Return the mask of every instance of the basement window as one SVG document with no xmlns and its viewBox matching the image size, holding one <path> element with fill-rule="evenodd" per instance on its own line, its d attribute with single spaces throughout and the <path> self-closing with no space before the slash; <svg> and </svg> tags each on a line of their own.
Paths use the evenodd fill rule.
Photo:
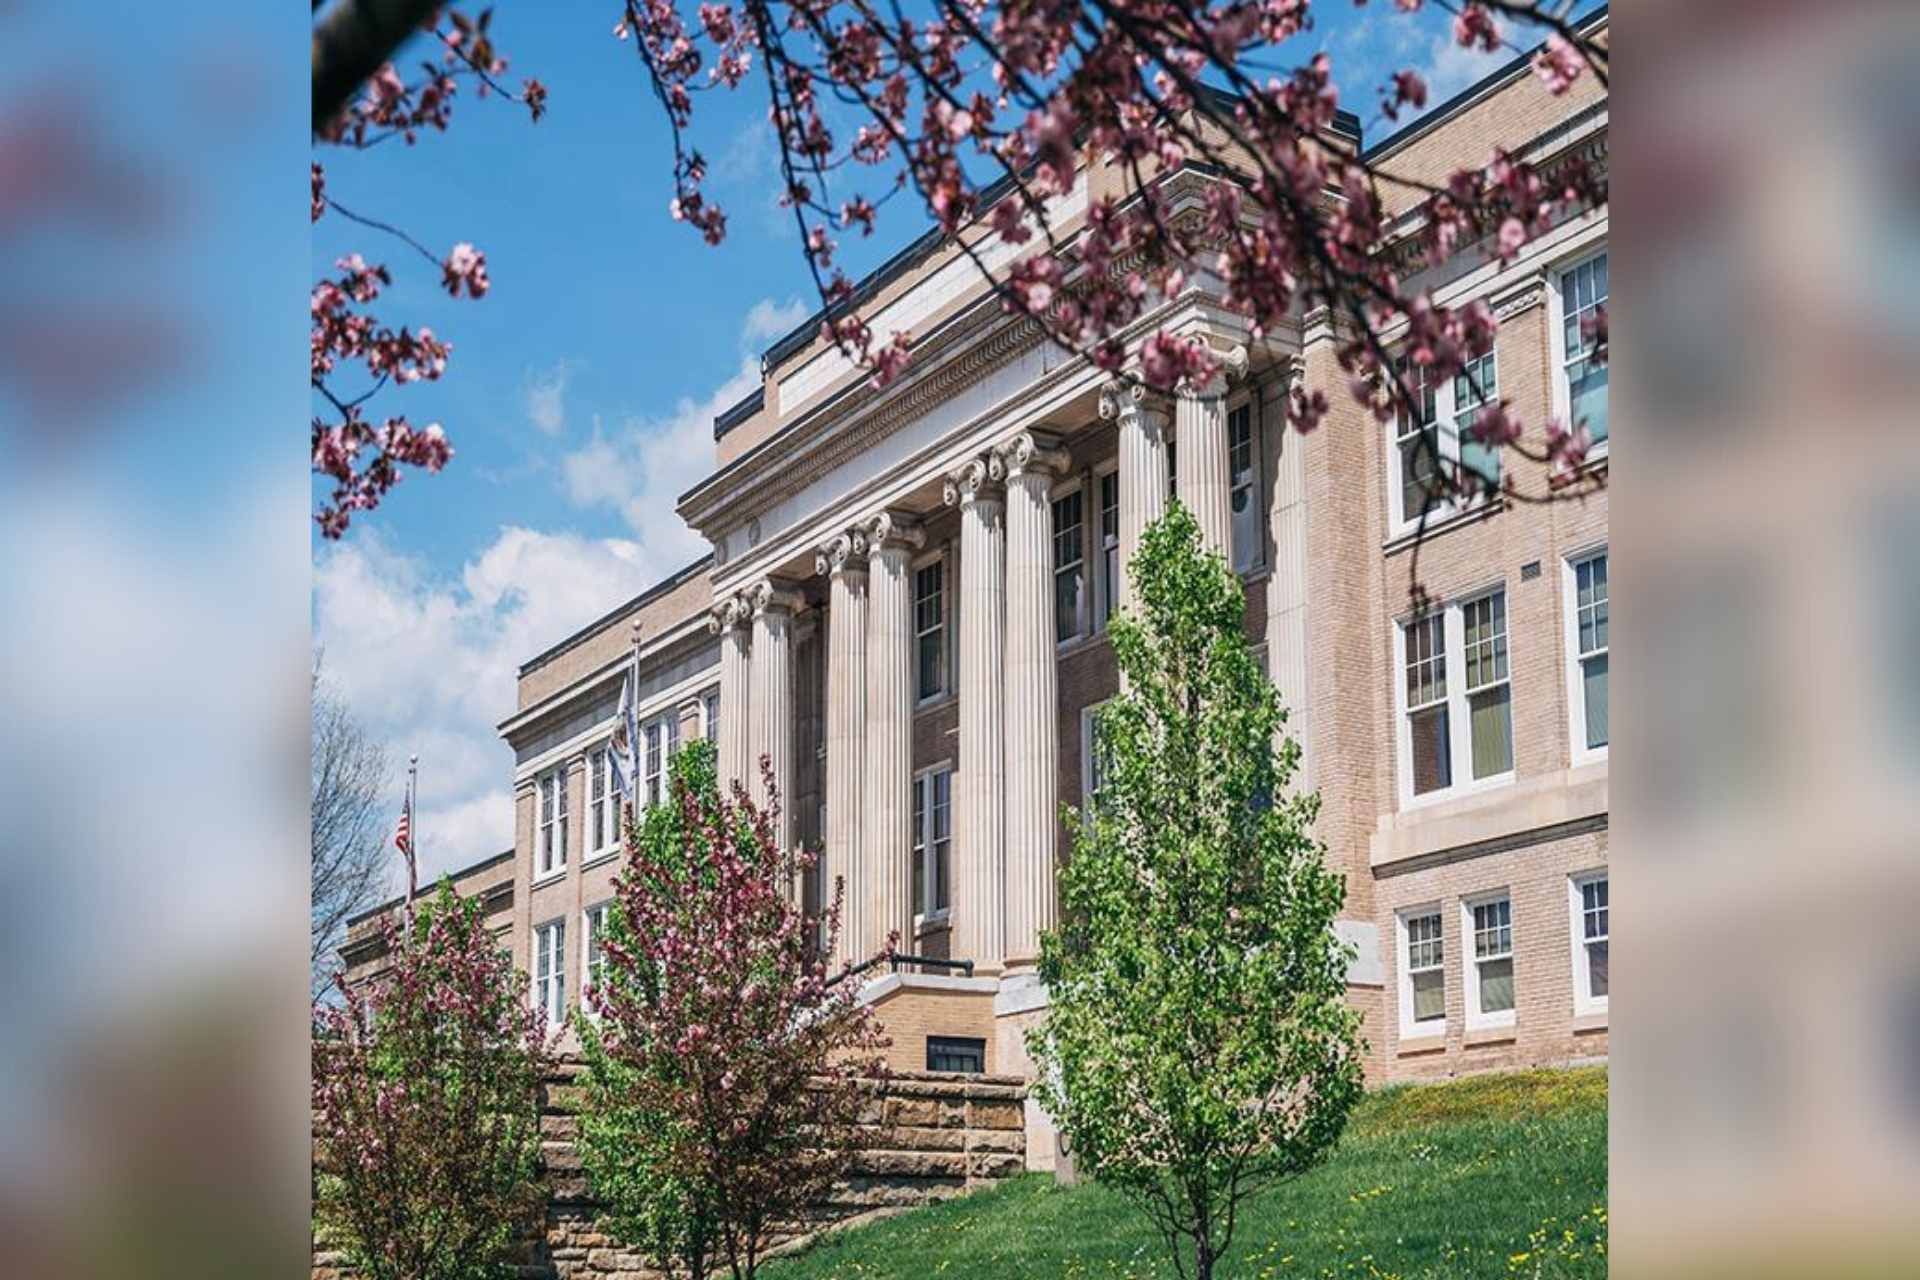
<svg viewBox="0 0 1920 1280">
<path fill-rule="evenodd" d="M 929 1036 L 927 1042 L 927 1071 L 981 1074 L 985 1073 L 985 1041 L 981 1038 Z"/>
</svg>

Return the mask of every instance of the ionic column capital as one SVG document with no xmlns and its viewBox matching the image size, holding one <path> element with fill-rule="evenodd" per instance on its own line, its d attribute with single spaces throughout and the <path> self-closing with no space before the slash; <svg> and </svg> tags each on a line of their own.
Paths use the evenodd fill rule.
<svg viewBox="0 0 1920 1280">
<path fill-rule="evenodd" d="M 1225 395 L 1230 384 L 1245 377 L 1249 368 L 1249 355 L 1245 345 L 1236 343 L 1224 351 L 1214 351 L 1217 367 L 1213 376 L 1198 385 L 1190 383 L 1182 386 L 1177 393 L 1182 399 L 1201 399 L 1218 398 Z"/>
<path fill-rule="evenodd" d="M 1069 460 L 1067 452 L 1059 446 L 1057 438 L 1045 432 L 1021 431 L 993 450 L 991 472 L 995 479 L 1012 479 L 1027 475 L 1057 476 L 1067 468 Z"/>
<path fill-rule="evenodd" d="M 991 456 L 983 455 L 965 461 L 948 474 L 943 486 L 943 500 L 946 506 L 963 506 L 979 501 L 997 501 L 1001 496 L 993 474 Z"/>
<path fill-rule="evenodd" d="M 789 615 L 803 607 L 805 599 L 787 583 L 770 577 L 759 580 L 746 589 L 746 596 L 754 618 L 772 615 Z"/>
<path fill-rule="evenodd" d="M 831 576 L 846 574 L 864 574 L 868 548 L 867 533 L 861 527 L 854 527 L 831 538 L 818 549 L 815 560 L 816 573 Z"/>
<path fill-rule="evenodd" d="M 1141 426 L 1154 436 L 1164 436 L 1169 425 L 1168 416 L 1149 396 L 1147 388 L 1137 381 L 1116 377 L 1101 389 L 1099 400 L 1099 415 L 1104 420 L 1117 422 L 1121 427 Z"/>
<path fill-rule="evenodd" d="M 916 549 L 924 544 L 925 534 L 918 521 L 903 513 L 890 510 L 883 510 L 864 522 L 870 555 L 888 551 Z"/>
<path fill-rule="evenodd" d="M 728 597 L 712 606 L 709 616 L 708 625 L 710 633 L 720 635 L 744 627 L 751 620 L 752 608 L 743 592 Z"/>
</svg>

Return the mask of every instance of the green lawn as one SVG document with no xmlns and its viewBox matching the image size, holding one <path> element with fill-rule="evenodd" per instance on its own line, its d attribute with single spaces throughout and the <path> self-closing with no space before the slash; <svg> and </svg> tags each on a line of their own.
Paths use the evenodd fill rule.
<svg viewBox="0 0 1920 1280">
<path fill-rule="evenodd" d="M 1340 1145 L 1318 1169 L 1255 1199 L 1243 1213 L 1230 1254 L 1215 1275 L 1223 1280 L 1461 1277 L 1602 1277 L 1606 1275 L 1607 1085 L 1604 1068 L 1484 1076 L 1447 1084 L 1393 1088 L 1370 1095 L 1358 1108 Z M 1152 1230 L 1121 1196 L 1098 1186 L 1060 1188 L 1046 1175 L 1025 1175 L 998 1188 L 839 1233 L 799 1255 L 767 1265 L 766 1280 L 1017 1280 L 1024 1277 L 1171 1279 L 1175 1274 Z"/>
</svg>

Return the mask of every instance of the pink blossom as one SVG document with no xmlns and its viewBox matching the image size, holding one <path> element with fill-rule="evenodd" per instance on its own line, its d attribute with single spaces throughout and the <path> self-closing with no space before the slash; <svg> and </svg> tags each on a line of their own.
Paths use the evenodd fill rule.
<svg viewBox="0 0 1920 1280">
<path fill-rule="evenodd" d="M 1471 48 L 1477 45 L 1486 52 L 1497 52 L 1500 46 L 1500 33 L 1491 14 L 1481 3 L 1467 3 L 1456 15 L 1453 27 L 1455 41 L 1460 47 Z"/>
<path fill-rule="evenodd" d="M 443 262 L 443 285 L 452 296 L 458 297 L 463 284 L 470 297 L 477 299 L 484 296 L 490 286 L 487 270 L 485 255 L 469 243 L 463 242 L 455 245 Z"/>
<path fill-rule="evenodd" d="M 1533 61 L 1533 68 L 1552 93 L 1557 96 L 1566 93 L 1581 74 L 1583 63 L 1578 51 L 1558 32 L 1550 35 L 1542 48 L 1537 52 Z"/>
</svg>

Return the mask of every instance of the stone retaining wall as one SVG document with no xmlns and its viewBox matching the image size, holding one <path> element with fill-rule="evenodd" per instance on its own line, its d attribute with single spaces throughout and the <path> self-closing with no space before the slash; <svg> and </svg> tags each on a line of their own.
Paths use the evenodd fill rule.
<svg viewBox="0 0 1920 1280">
<path fill-rule="evenodd" d="M 1020 1173 L 1025 1170 L 1025 1083 L 1016 1077 L 919 1073 L 896 1073 L 883 1096 L 871 1102 L 862 1118 L 862 1146 L 848 1175 L 815 1213 L 815 1230 L 949 1198 Z M 543 1158 L 550 1197 L 542 1239 L 532 1242 L 519 1274 L 526 1280 L 658 1280 L 659 1272 L 596 1227 L 596 1211 L 574 1143 L 581 1087 L 574 1083 L 580 1067 L 566 1062 L 548 1085 L 543 1117 Z M 311 1280 L 344 1280 L 350 1273 L 339 1254 L 315 1240 Z M 789 1248 L 804 1239 L 797 1235 L 782 1243 Z"/>
</svg>

